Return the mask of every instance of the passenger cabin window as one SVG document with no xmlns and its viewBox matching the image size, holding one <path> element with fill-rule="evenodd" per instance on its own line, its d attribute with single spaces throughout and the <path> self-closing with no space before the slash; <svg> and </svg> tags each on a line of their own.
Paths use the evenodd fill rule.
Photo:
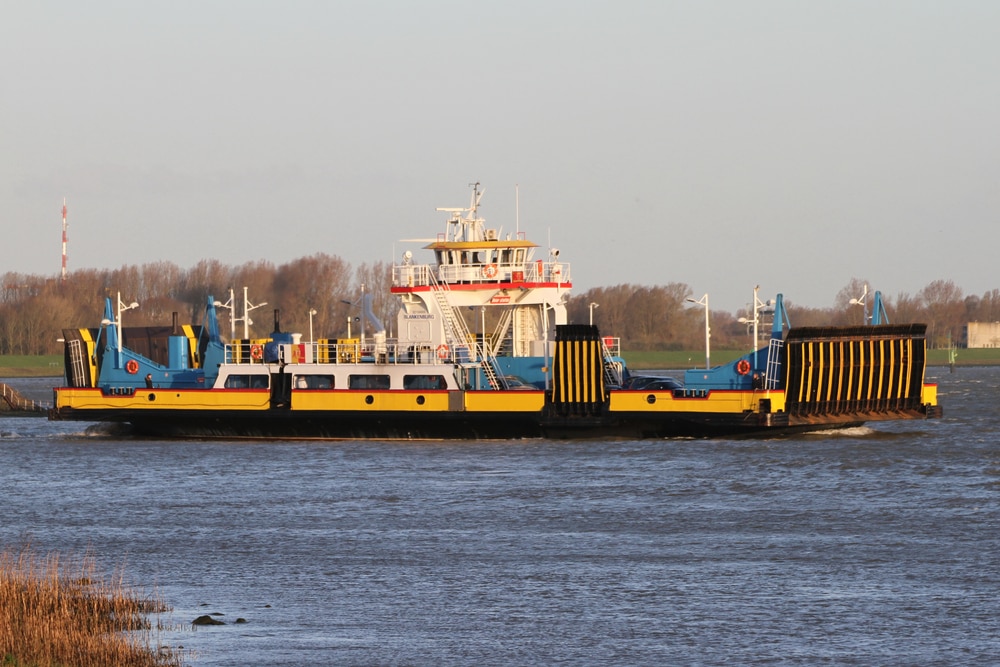
<svg viewBox="0 0 1000 667">
<path fill-rule="evenodd" d="M 405 375 L 403 383 L 404 389 L 421 390 L 439 390 L 447 389 L 447 382 L 443 375 Z"/>
<path fill-rule="evenodd" d="M 269 385 L 268 376 L 264 375 L 229 375 L 226 379 L 225 384 L 225 388 L 240 389 L 250 388 L 255 389 L 267 389 Z"/>
<path fill-rule="evenodd" d="M 306 390 L 328 390 L 334 388 L 334 376 L 330 375 L 296 375 L 293 385 L 295 389 Z"/>
<path fill-rule="evenodd" d="M 390 379 L 388 375 L 349 375 L 349 389 L 367 390 L 390 389 Z"/>
</svg>

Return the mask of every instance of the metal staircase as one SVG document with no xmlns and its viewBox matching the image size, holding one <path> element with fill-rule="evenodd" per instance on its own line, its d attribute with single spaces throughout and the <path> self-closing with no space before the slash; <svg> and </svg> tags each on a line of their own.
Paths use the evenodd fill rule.
<svg viewBox="0 0 1000 667">
<path fill-rule="evenodd" d="M 613 360 L 611 352 L 605 342 L 604 338 L 600 339 L 603 363 L 603 371 L 606 384 L 610 385 L 619 386 L 622 384 L 622 364 Z"/>
<path fill-rule="evenodd" d="M 486 354 L 485 344 L 481 345 L 477 342 L 473 345 L 474 359 L 470 354 L 469 340 L 476 340 L 469 331 L 464 319 L 455 311 L 448 298 L 448 287 L 446 283 L 439 283 L 432 275 L 431 282 L 432 291 L 436 300 L 443 319 L 447 344 L 452 351 L 453 359 L 460 363 L 464 361 L 477 361 L 482 369 L 488 383 L 491 388 L 498 390 L 507 388 L 506 380 L 496 372 L 492 354 Z"/>
</svg>

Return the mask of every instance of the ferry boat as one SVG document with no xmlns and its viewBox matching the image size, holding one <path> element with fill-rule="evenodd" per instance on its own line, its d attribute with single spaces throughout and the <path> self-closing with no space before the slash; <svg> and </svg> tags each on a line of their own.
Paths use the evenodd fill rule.
<svg viewBox="0 0 1000 667">
<path fill-rule="evenodd" d="M 513 235 L 486 226 L 478 211 L 482 192 L 475 183 L 469 207 L 437 209 L 448 214 L 444 231 L 426 246 L 435 261 L 420 265 L 409 250 L 393 268 L 391 293 L 400 301 L 395 336 L 390 338 L 364 298 L 364 318 L 375 331 L 369 336 L 303 341 L 300 334 L 281 332 L 277 310 L 272 334 L 263 339 L 222 339 L 216 308 L 222 304 L 208 297 L 203 323 L 160 327 L 122 327 L 122 313 L 135 305 L 106 299 L 100 327 L 64 330 L 64 385 L 55 389 L 50 419 L 120 423 L 136 434 L 164 437 L 207 437 L 377 439 L 641 438 L 766 436 L 853 426 L 872 421 L 936 418 L 941 415 L 935 384 L 925 382 L 925 325 L 790 328 L 778 294 L 770 343 L 726 365 L 686 371 L 681 381 L 637 382 L 620 355 L 616 338 L 603 335 L 593 326 L 567 322 L 566 300 L 572 287 L 571 268 L 554 248 L 543 252 L 518 229 Z"/>
</svg>

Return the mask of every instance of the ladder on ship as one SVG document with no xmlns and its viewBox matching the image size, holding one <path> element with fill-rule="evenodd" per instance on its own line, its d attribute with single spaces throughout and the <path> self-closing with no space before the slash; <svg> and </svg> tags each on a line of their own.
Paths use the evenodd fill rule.
<svg viewBox="0 0 1000 667">
<path fill-rule="evenodd" d="M 90 385 L 86 364 L 86 358 L 83 349 L 82 341 L 76 339 L 68 341 L 69 364 L 68 365 L 69 375 L 68 379 L 70 387 L 85 387 Z"/>
<path fill-rule="evenodd" d="M 767 362 L 765 370 L 765 389 L 772 390 L 777 388 L 780 380 L 781 362 L 781 354 L 784 344 L 783 340 L 776 338 L 772 338 L 769 343 Z"/>
<path fill-rule="evenodd" d="M 512 312 L 513 323 L 512 328 L 511 344 L 512 354 L 519 355 L 529 355 L 530 353 L 526 346 L 526 342 L 535 338 L 536 331 L 534 327 L 530 325 L 528 315 L 521 309 L 515 316 Z"/>
<path fill-rule="evenodd" d="M 461 363 L 463 356 L 469 357 L 469 341 L 474 339 L 461 315 L 455 312 L 448 298 L 448 287 L 446 283 L 440 283 L 431 275 L 431 286 L 445 325 L 445 335 L 447 344 L 453 352 L 453 358 Z M 478 362 L 490 387 L 496 390 L 507 389 L 506 382 L 503 377 L 497 374 L 493 361 L 493 354 L 487 354 L 485 343 L 481 345 L 477 341 L 472 348 Z"/>
</svg>

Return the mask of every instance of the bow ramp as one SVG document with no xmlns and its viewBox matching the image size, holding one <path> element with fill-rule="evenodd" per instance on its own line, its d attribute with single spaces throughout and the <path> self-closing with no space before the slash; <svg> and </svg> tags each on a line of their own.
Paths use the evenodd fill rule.
<svg viewBox="0 0 1000 667">
<path fill-rule="evenodd" d="M 785 341 L 782 365 L 784 370 L 785 408 L 790 417 L 806 419 L 830 415 L 855 414 L 871 419 L 888 418 L 892 415 L 925 412 L 928 399 L 924 382 L 926 363 L 926 325 L 922 324 L 858 327 L 810 327 L 790 330 Z M 935 414 L 926 416 L 939 416 L 940 408 L 934 406 Z"/>
</svg>

